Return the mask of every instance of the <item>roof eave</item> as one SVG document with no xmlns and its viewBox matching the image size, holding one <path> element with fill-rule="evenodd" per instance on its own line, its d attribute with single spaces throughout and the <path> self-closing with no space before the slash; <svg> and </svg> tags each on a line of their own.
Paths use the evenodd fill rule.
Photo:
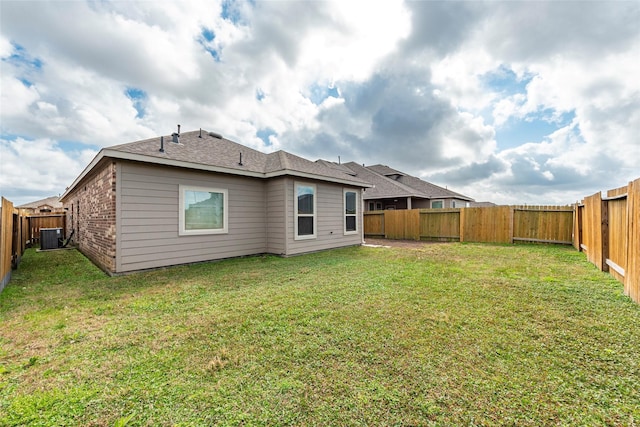
<svg viewBox="0 0 640 427">
<path fill-rule="evenodd" d="M 372 188 L 373 186 L 371 184 L 359 181 L 354 181 L 346 179 L 341 179 L 336 177 L 332 177 L 320 175 L 304 172 L 288 169 L 284 169 L 277 171 L 271 172 L 264 174 L 264 178 L 270 178 L 282 176 L 291 176 L 310 179 L 319 180 L 323 181 L 348 185 L 356 187 L 365 188 Z"/>
<path fill-rule="evenodd" d="M 105 149 L 101 149 L 98 153 L 92 160 L 76 178 L 70 186 L 66 188 L 65 192 L 61 195 L 59 200 L 64 203 L 64 200 L 75 188 L 89 173 L 105 156 L 104 153 Z"/>
<path fill-rule="evenodd" d="M 202 164 L 139 154 L 119 151 L 106 148 L 100 151 L 83 171 L 65 191 L 59 201 L 63 201 L 91 171 L 104 158 L 144 162 L 158 165 L 179 167 L 205 171 L 259 178 L 268 178 L 287 175 L 343 184 L 363 188 L 370 188 L 372 185 L 362 182 L 319 175 L 286 169 L 268 173 L 257 172 Z"/>
<path fill-rule="evenodd" d="M 370 199 L 385 199 L 406 198 L 410 197 L 413 198 L 426 198 L 426 197 L 418 195 L 412 194 L 393 194 L 371 195 L 367 195 L 365 192 L 365 197 L 363 198 L 367 200 Z"/>
</svg>

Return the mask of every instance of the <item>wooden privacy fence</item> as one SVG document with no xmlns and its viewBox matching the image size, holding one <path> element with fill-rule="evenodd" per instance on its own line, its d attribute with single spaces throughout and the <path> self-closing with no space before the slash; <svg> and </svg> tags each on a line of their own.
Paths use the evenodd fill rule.
<svg viewBox="0 0 640 427">
<path fill-rule="evenodd" d="M 20 258 L 24 252 L 26 245 L 25 231 L 27 227 L 27 223 L 26 216 L 18 209 L 14 208 L 13 203 L 2 197 L 0 208 L 0 291 L 4 288 L 11 278 L 11 271 L 20 263 Z"/>
<path fill-rule="evenodd" d="M 494 207 L 439 209 L 395 210 L 364 212 L 364 230 L 365 236 L 396 239 L 451 241 L 496 243 L 511 243 L 519 241 L 572 244 L 573 220 L 573 207 L 557 207 L 498 206 Z"/>
<path fill-rule="evenodd" d="M 476 208 L 376 211 L 364 213 L 364 236 L 394 239 L 429 240 L 496 243 L 531 242 L 569 244 L 586 253 L 587 259 L 603 271 L 607 271 L 624 285 L 624 292 L 634 301 L 640 304 L 640 178 L 625 186 L 611 190 L 603 198 L 600 192 L 585 198 L 582 203 L 571 207 L 541 206 L 501 206 Z"/>
<path fill-rule="evenodd" d="M 640 178 L 625 186 L 607 191 L 605 198 L 599 193 L 585 197 L 581 204 L 576 204 L 574 234 L 574 245 L 577 249 L 585 252 L 588 260 L 598 267 L 602 271 L 607 271 L 618 280 L 624 284 L 624 293 L 634 301 L 640 304 Z"/>
<path fill-rule="evenodd" d="M 32 216 L 27 215 L 24 210 L 16 209 L 12 202 L 2 197 L 0 211 L 0 291 L 2 291 L 11 278 L 12 269 L 17 267 L 23 254 L 28 242 L 34 243 L 39 242 L 40 228 L 65 228 L 65 214 L 34 215 Z"/>
<path fill-rule="evenodd" d="M 66 214 L 50 214 L 44 215 L 40 214 L 38 215 L 32 215 L 27 217 L 28 223 L 28 234 L 27 239 L 31 241 L 34 244 L 40 242 L 40 228 L 62 228 L 63 230 L 62 236 L 66 235 L 65 225 L 66 225 Z"/>
</svg>

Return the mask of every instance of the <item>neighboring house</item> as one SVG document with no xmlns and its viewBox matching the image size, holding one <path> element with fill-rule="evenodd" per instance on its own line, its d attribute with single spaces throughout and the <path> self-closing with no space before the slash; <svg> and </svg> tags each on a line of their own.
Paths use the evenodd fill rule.
<svg viewBox="0 0 640 427">
<path fill-rule="evenodd" d="M 332 248 L 361 244 L 363 240 L 362 211 L 362 193 L 370 185 L 362 179 L 316 162 L 312 162 L 283 151 L 266 154 L 228 140 L 214 133 L 195 131 L 103 148 L 60 198 L 67 211 L 68 234 L 75 229 L 73 239 L 80 251 L 108 273 L 113 274 L 180 264 L 265 253 L 287 256 Z"/>
<path fill-rule="evenodd" d="M 496 203 L 485 201 L 481 202 L 472 202 L 470 206 L 471 207 L 493 207 L 498 205 L 494 204 Z"/>
<path fill-rule="evenodd" d="M 366 189 L 363 197 L 365 204 L 364 210 L 368 211 L 394 209 L 443 208 L 452 208 L 469 207 L 474 203 L 474 199 L 427 182 L 384 165 L 365 166 L 352 162 L 333 166 L 339 170 L 351 170 L 351 175 L 369 183 L 374 187 Z M 332 162 L 322 161 L 326 165 Z"/>
<path fill-rule="evenodd" d="M 53 196 L 45 199 L 40 200 L 18 206 L 16 208 L 24 210 L 31 215 L 55 213 L 64 213 L 63 205 L 60 201 L 58 196 Z"/>
</svg>

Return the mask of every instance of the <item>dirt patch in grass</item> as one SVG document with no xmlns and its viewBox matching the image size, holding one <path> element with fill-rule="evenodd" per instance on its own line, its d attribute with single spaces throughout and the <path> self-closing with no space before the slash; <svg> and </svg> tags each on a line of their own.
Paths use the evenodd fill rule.
<svg viewBox="0 0 640 427">
<path fill-rule="evenodd" d="M 412 240 L 395 240 L 391 239 L 369 238 L 365 238 L 365 245 L 386 246 L 398 248 L 419 249 L 423 248 L 426 246 L 437 244 L 439 245 L 449 243 L 449 242 L 418 241 Z"/>
</svg>

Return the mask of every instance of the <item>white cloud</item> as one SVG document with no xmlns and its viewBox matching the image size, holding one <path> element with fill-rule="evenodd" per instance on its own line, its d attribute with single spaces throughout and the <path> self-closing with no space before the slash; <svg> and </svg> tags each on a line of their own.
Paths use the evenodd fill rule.
<svg viewBox="0 0 640 427">
<path fill-rule="evenodd" d="M 12 140 L 0 139 L 0 193 L 17 205 L 64 192 L 65 187 L 69 185 L 98 152 L 88 149 L 64 151 L 55 141 L 48 139 L 27 140 L 23 138 L 17 138 Z"/>
<path fill-rule="evenodd" d="M 368 1 L 336 1 L 329 2 L 331 24 L 321 32 L 315 31 L 307 35 L 306 39 L 302 41 L 302 51 L 299 70 L 303 75 L 312 76 L 312 80 L 325 80 L 329 78 L 335 80 L 362 81 L 368 78 L 375 69 L 377 63 L 395 49 L 399 41 L 407 37 L 411 29 L 410 16 L 401 1 L 395 0 L 373 4 Z M 367 10 L 365 20 L 362 15 L 363 8 Z"/>
<path fill-rule="evenodd" d="M 522 118 L 527 114 L 523 114 L 522 107 L 526 100 L 526 96 L 523 94 L 518 94 L 506 97 L 497 101 L 494 105 L 492 113 L 494 126 L 499 127 L 503 126 L 510 118 Z"/>
<path fill-rule="evenodd" d="M 470 46 L 446 56 L 433 61 L 431 65 L 433 84 L 440 88 L 440 93 L 448 98 L 457 108 L 468 111 L 480 111 L 495 101 L 496 95 L 486 90 L 479 77 L 497 68 L 502 64 L 481 47 L 472 42 Z"/>
<path fill-rule="evenodd" d="M 13 50 L 13 47 L 8 39 L 0 35 L 0 58 L 6 58 L 10 56 Z"/>
<path fill-rule="evenodd" d="M 2 105 L 2 115 L 8 119 L 12 117 L 21 118 L 28 114 L 28 107 L 41 97 L 35 87 L 31 86 L 27 86 L 22 82 L 12 76 L 3 73 L 0 77 L 0 83 L 2 87 L 2 91 L 0 101 Z"/>
<path fill-rule="evenodd" d="M 221 1 L 191 0 L 187 2 L 2 2 L 0 34 L 3 153 L 3 177 L 7 160 L 36 164 L 30 156 L 45 154 L 78 167 L 84 155 L 63 150 L 59 141 L 74 141 L 95 148 L 170 133 L 179 122 L 183 129 L 210 129 L 255 148 L 265 150 L 283 149 L 306 156 L 384 164 L 435 180 L 476 198 L 504 202 L 549 202 L 577 192 L 594 193 L 593 186 L 616 187 L 639 174 L 640 145 L 635 134 L 640 127 L 640 63 L 636 54 L 640 49 L 640 6 L 634 2 L 596 3 L 521 2 L 513 3 L 366 1 L 271 2 L 232 2 L 232 19 L 221 16 Z M 540 118 L 557 122 L 558 130 L 506 151 L 496 137 L 505 126 Z M 39 185 L 67 186 L 76 175 L 56 171 L 37 173 Z M 487 75 L 509 73 L 519 90 L 504 90 L 487 83 Z M 339 96 L 315 99 L 313 93 L 335 87 Z M 272 130 L 268 145 L 256 135 L 259 130 Z M 141 90 L 140 100 L 127 97 L 127 89 Z"/>
</svg>

